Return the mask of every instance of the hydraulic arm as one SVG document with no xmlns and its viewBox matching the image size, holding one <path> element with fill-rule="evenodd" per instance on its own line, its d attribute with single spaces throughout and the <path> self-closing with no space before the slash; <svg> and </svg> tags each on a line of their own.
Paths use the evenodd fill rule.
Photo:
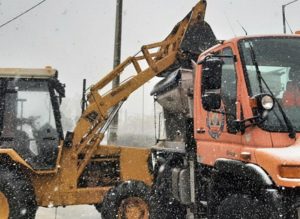
<svg viewBox="0 0 300 219">
<path fill-rule="evenodd" d="M 204 18 L 206 5 L 206 1 L 200 1 L 182 21 L 177 24 L 165 40 L 148 45 L 142 46 L 141 51 L 136 55 L 128 58 L 114 69 L 98 82 L 91 87 L 87 96 L 88 104 L 86 109 L 82 114 L 75 128 L 72 144 L 75 148 L 77 157 L 80 155 L 81 159 L 78 162 L 78 166 L 77 177 L 79 177 L 90 160 L 94 152 L 99 145 L 109 124 L 121 105 L 129 96 L 133 92 L 155 76 L 160 74 L 188 57 L 186 53 L 200 53 L 204 48 L 198 48 L 197 52 L 184 41 L 191 39 L 191 34 L 195 34 L 195 31 L 201 31 L 209 38 L 213 38 L 210 33 L 210 27 L 204 22 Z M 116 77 L 120 75 L 130 66 L 133 66 L 135 70 L 135 75 L 125 80 L 117 87 L 102 95 L 100 91 Z M 146 67 L 142 69 L 140 62 L 146 62 Z M 211 46 L 204 43 L 199 39 L 204 46 Z"/>
</svg>

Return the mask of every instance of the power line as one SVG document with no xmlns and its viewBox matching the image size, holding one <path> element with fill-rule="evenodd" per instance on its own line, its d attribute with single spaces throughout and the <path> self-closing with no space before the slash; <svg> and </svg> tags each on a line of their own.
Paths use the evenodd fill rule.
<svg viewBox="0 0 300 219">
<path fill-rule="evenodd" d="M 21 13 L 15 17 L 11 19 L 0 25 L 0 29 L 1 28 L 7 25 L 17 19 L 29 12 L 40 5 L 46 1 L 47 0 L 43 0 L 41 1 L 35 5 Z"/>
</svg>

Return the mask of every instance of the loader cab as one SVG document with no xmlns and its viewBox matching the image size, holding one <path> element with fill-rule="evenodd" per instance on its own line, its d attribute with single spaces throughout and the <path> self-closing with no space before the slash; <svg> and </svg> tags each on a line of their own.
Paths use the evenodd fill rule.
<svg viewBox="0 0 300 219">
<path fill-rule="evenodd" d="M 57 74 L 55 69 L 0 69 L 0 127 L 1 131 L 0 142 L 0 149 L 12 149 L 34 169 L 39 170 L 51 169 L 55 167 L 58 154 L 58 147 L 63 137 L 59 108 L 60 100 L 64 95 L 64 89 L 61 83 L 57 79 Z"/>
</svg>

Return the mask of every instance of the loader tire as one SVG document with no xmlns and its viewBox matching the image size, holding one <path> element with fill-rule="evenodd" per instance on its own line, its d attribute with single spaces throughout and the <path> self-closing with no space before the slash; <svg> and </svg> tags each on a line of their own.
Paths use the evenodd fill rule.
<svg viewBox="0 0 300 219">
<path fill-rule="evenodd" d="M 102 203 L 99 203 L 94 205 L 97 211 L 101 214 L 102 210 Z"/>
<path fill-rule="evenodd" d="M 281 218 L 279 213 L 277 214 L 276 208 L 270 203 L 266 203 L 258 199 L 249 195 L 235 194 L 224 199 L 219 206 L 217 212 L 217 216 L 214 218 L 221 219 L 259 219 L 264 218 L 273 219 L 277 219 Z"/>
<path fill-rule="evenodd" d="M 35 199 L 34 193 L 33 189 L 31 185 L 26 179 L 22 177 L 24 175 L 20 175 L 14 170 L 10 170 L 5 168 L 1 168 L 0 171 L 0 219 L 34 219 L 36 214 L 37 206 Z"/>
<path fill-rule="evenodd" d="M 149 219 L 149 199 L 148 201 L 149 193 L 149 187 L 140 181 L 128 181 L 122 183 L 117 186 L 110 189 L 105 196 L 102 205 L 101 211 L 102 219 Z"/>
</svg>

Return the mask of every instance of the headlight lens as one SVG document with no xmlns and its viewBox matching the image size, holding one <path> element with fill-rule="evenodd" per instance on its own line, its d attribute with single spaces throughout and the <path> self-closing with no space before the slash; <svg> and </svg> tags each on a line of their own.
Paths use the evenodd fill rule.
<svg viewBox="0 0 300 219">
<path fill-rule="evenodd" d="M 274 106 L 274 101 L 272 97 L 268 95 L 266 95 L 262 97 L 261 102 L 261 106 L 266 110 L 271 110 Z"/>
<path fill-rule="evenodd" d="M 280 166 L 279 171 L 280 176 L 284 178 L 300 178 L 300 166 Z"/>
</svg>

